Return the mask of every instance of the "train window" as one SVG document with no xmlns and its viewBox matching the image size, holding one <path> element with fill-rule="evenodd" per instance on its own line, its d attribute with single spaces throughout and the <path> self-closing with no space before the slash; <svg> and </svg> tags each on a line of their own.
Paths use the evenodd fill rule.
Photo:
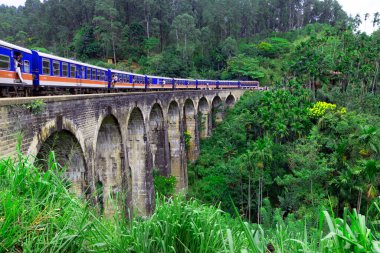
<svg viewBox="0 0 380 253">
<path fill-rule="evenodd" d="M 105 72 L 103 70 L 101 73 L 101 80 L 105 80 Z"/>
<path fill-rule="evenodd" d="M 48 59 L 43 58 L 42 61 L 42 73 L 48 75 L 50 75 L 50 60 Z"/>
<path fill-rule="evenodd" d="M 74 64 L 70 64 L 70 77 L 75 78 L 76 78 L 76 74 L 75 76 L 76 70 L 76 66 Z"/>
<path fill-rule="evenodd" d="M 9 70 L 10 68 L 10 57 L 5 55 L 0 55 L 0 69 L 5 69 Z"/>
<path fill-rule="evenodd" d="M 62 76 L 67 77 L 68 75 L 68 63 L 64 63 L 63 61 L 62 66 Z"/>
<path fill-rule="evenodd" d="M 96 78 L 96 70 L 94 69 L 92 69 L 92 79 L 95 80 Z"/>
<path fill-rule="evenodd" d="M 100 71 L 98 69 L 97 74 L 97 80 L 100 80 Z"/>
<path fill-rule="evenodd" d="M 23 64 L 24 68 L 24 72 L 26 73 L 30 73 L 30 62 L 27 60 L 25 60 Z"/>
<path fill-rule="evenodd" d="M 91 70 L 88 66 L 87 68 L 87 78 L 85 79 L 91 79 Z"/>
<path fill-rule="evenodd" d="M 55 76 L 59 76 L 60 74 L 60 63 L 57 61 L 53 61 L 53 73 Z"/>
</svg>

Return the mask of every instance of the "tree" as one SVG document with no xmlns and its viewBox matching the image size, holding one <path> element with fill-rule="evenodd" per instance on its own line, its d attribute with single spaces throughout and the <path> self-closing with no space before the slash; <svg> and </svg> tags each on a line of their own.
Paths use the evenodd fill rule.
<svg viewBox="0 0 380 253">
<path fill-rule="evenodd" d="M 229 36 L 226 40 L 225 39 L 221 45 L 221 49 L 223 54 L 226 58 L 226 59 L 230 59 L 233 56 L 235 56 L 238 50 L 238 47 L 237 42 L 234 38 L 230 37 Z"/>
<path fill-rule="evenodd" d="M 95 34 L 99 37 L 102 42 L 105 53 L 105 56 L 108 56 L 108 50 L 110 46 L 112 49 L 114 62 L 116 65 L 116 44 L 120 37 L 119 34 L 120 34 L 121 24 L 116 18 L 118 16 L 118 12 L 115 7 L 115 3 L 114 0 L 97 0 L 95 3 L 95 15 L 93 19 L 93 22 L 95 26 Z"/>
<path fill-rule="evenodd" d="M 75 35 L 73 41 L 73 46 L 74 46 L 77 57 L 82 58 L 95 58 L 100 56 L 99 53 L 101 50 L 101 46 L 95 39 L 94 30 L 92 27 L 88 26 L 83 26 Z"/>
<path fill-rule="evenodd" d="M 176 17 L 173 21 L 172 25 L 173 31 L 173 35 L 174 35 L 177 47 L 177 50 L 181 51 L 182 59 L 188 64 L 190 57 L 194 52 L 195 48 L 199 41 L 199 35 L 200 31 L 195 27 L 195 22 L 193 17 L 186 13 Z"/>
<path fill-rule="evenodd" d="M 265 76 L 264 72 L 262 72 L 259 66 L 259 62 L 257 59 L 244 56 L 245 55 L 239 55 L 235 57 L 232 57 L 228 62 L 228 71 L 232 74 L 234 78 L 243 79 L 247 79 L 256 80 L 264 77 Z"/>
</svg>

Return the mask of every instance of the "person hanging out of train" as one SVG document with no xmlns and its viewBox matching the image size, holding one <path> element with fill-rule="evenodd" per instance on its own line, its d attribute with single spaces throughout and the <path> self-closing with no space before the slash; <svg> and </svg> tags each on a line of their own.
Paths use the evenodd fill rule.
<svg viewBox="0 0 380 253">
<path fill-rule="evenodd" d="M 21 68 L 23 64 L 22 61 L 23 56 L 22 53 L 18 52 L 15 52 L 14 57 L 15 71 L 17 75 L 19 80 L 20 80 L 20 83 L 25 84 L 25 83 L 22 76 Z M 15 83 L 17 80 L 16 78 Z"/>
</svg>

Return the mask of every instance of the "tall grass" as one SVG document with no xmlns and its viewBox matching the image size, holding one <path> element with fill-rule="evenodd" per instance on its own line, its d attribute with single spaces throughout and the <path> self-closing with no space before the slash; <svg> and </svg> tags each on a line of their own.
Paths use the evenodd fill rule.
<svg viewBox="0 0 380 253">
<path fill-rule="evenodd" d="M 319 228 L 309 228 L 304 225 L 296 228 L 279 222 L 276 227 L 264 230 L 261 226 L 246 223 L 238 217 L 234 219 L 216 207 L 205 206 L 196 200 L 186 200 L 182 195 L 169 199 L 157 199 L 155 213 L 145 220 L 138 218 L 126 221 L 123 213 L 118 213 L 112 218 L 105 218 L 98 215 L 98 210 L 74 195 L 67 188 L 67 183 L 62 180 L 62 172 L 54 161 L 54 155 L 50 155 L 48 171 L 43 172 L 30 163 L 27 158 L 20 156 L 16 160 L 8 159 L 0 161 L 0 252 L 153 252 L 231 252 L 266 252 L 267 244 L 271 243 L 278 252 L 380 252 L 376 230 L 369 229 L 377 223 L 368 220 L 354 210 L 346 211 L 343 218 L 333 218 L 327 211 L 321 214 Z M 377 204 L 371 210 L 376 214 L 372 217 L 378 217 L 380 211 Z"/>
</svg>

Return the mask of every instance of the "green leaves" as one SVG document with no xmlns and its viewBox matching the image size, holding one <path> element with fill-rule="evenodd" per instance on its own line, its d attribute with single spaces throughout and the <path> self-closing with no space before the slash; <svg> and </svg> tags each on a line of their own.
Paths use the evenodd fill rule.
<svg viewBox="0 0 380 253">
<path fill-rule="evenodd" d="M 332 218 L 328 212 L 324 210 L 322 218 L 327 222 L 328 226 L 330 232 L 321 240 L 321 248 L 322 252 L 332 251 L 337 252 L 359 252 L 378 252 L 378 244 L 379 242 L 374 239 L 371 230 L 367 226 L 366 221 L 366 217 L 358 213 L 354 208 L 352 212 L 345 208 L 343 219 L 339 218 Z"/>
<path fill-rule="evenodd" d="M 228 62 L 228 70 L 235 78 L 239 78 L 240 79 L 246 77 L 248 77 L 252 79 L 259 79 L 264 77 L 265 75 L 262 71 L 258 70 L 260 69 L 259 65 L 259 61 L 253 58 L 247 57 L 243 55 L 238 55 L 238 56 L 231 58 Z"/>
</svg>

